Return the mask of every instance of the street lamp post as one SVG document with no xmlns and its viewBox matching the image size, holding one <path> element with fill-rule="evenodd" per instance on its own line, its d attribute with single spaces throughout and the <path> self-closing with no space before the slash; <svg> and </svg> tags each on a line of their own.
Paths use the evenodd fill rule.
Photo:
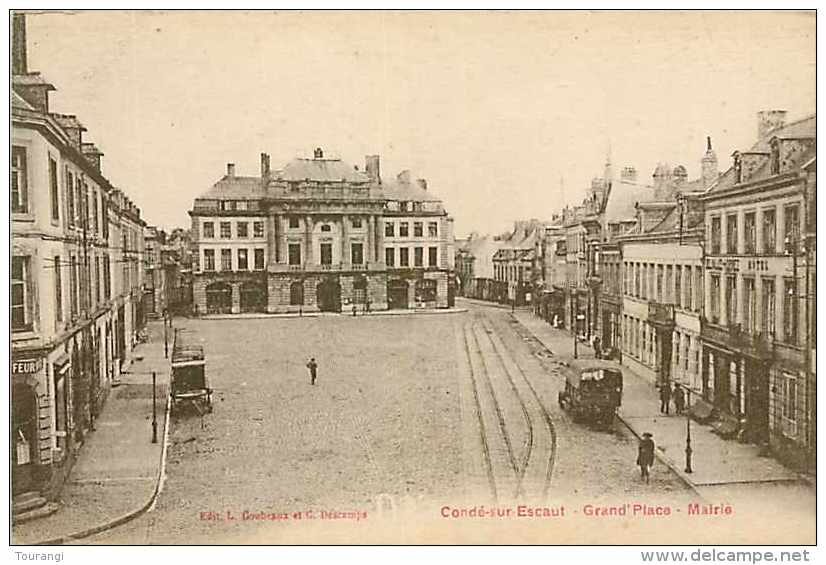
<svg viewBox="0 0 826 565">
<path fill-rule="evenodd" d="M 152 438 L 151 442 L 154 444 L 157 443 L 157 427 L 156 404 L 156 372 L 153 371 L 152 376 Z"/>
<path fill-rule="evenodd" d="M 165 358 L 168 358 L 168 320 L 166 315 L 165 314 L 163 322 L 164 326 L 164 346 Z"/>
<path fill-rule="evenodd" d="M 686 391 L 686 441 L 685 454 L 686 458 L 685 471 L 687 473 L 693 473 L 692 464 L 692 454 L 693 452 L 691 443 L 690 408 L 691 404 L 690 400 L 691 396 L 691 389 L 688 387 L 684 387 Z"/>
<path fill-rule="evenodd" d="M 578 296 L 575 291 L 572 294 L 572 321 L 573 349 L 573 357 L 576 359 L 578 356 L 578 342 L 577 338 L 578 320 Z"/>
</svg>

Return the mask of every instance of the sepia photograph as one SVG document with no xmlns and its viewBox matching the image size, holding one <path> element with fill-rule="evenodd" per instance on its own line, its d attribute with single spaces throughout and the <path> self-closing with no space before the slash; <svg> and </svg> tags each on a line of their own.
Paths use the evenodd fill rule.
<svg viewBox="0 0 826 565">
<path fill-rule="evenodd" d="M 760 561 L 808 561 L 816 539 L 817 404 L 816 383 L 816 12 L 799 10 L 33 10 L 8 10 L 9 80 L 9 553 L 14 561 L 62 561 L 65 546 L 262 546 L 380 545 L 677 546 L 667 553 L 637 550 L 637 562 L 732 561 L 722 546 L 769 546 Z"/>
</svg>

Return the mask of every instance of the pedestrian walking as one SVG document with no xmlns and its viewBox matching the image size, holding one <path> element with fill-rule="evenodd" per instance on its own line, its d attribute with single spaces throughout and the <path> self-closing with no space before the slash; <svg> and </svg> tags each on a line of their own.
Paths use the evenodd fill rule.
<svg viewBox="0 0 826 565">
<path fill-rule="evenodd" d="M 315 359 L 312 357 L 306 365 L 309 370 L 310 374 L 311 385 L 315 385 L 317 377 L 317 364 Z"/>
<path fill-rule="evenodd" d="M 660 392 L 660 398 L 661 402 L 660 411 L 665 414 L 669 414 L 670 408 L 670 402 L 672 393 L 670 381 L 661 385 Z"/>
<path fill-rule="evenodd" d="M 596 360 L 602 358 L 602 350 L 601 341 L 599 336 L 595 336 L 593 340 L 593 347 Z"/>
<path fill-rule="evenodd" d="M 682 414 L 685 408 L 685 402 L 686 398 L 683 389 L 680 385 L 675 385 L 673 394 L 675 409 L 676 414 Z"/>
<path fill-rule="evenodd" d="M 650 468 L 654 462 L 654 455 L 655 445 L 652 434 L 646 431 L 639 443 L 638 450 L 637 464 L 640 468 L 641 472 L 641 478 L 648 484 L 650 477 Z"/>
</svg>

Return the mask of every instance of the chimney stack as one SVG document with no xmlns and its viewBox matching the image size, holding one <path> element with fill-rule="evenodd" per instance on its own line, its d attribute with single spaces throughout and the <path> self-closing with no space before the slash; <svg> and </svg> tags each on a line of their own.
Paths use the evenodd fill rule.
<svg viewBox="0 0 826 565">
<path fill-rule="evenodd" d="M 766 110 L 758 112 L 758 140 L 764 139 L 773 131 L 785 125 L 787 111 L 783 110 Z"/>
<path fill-rule="evenodd" d="M 227 163 L 227 172 L 226 176 L 229 178 L 234 178 L 235 176 L 235 164 L 233 163 Z"/>
<path fill-rule="evenodd" d="M 52 116 L 69 136 L 71 142 L 76 149 L 81 150 L 83 145 L 82 134 L 87 130 L 77 118 L 75 115 L 67 114 L 61 114 L 53 113 Z"/>
<path fill-rule="evenodd" d="M 404 170 L 397 174 L 397 181 L 402 185 L 409 186 L 411 183 L 411 170 Z"/>
<path fill-rule="evenodd" d="M 376 184 L 381 184 L 380 167 L 380 155 L 367 155 L 365 158 L 365 171 L 372 182 Z"/>
<path fill-rule="evenodd" d="M 427 180 L 422 178 L 418 178 L 416 182 L 421 190 L 426 191 L 427 191 Z"/>
<path fill-rule="evenodd" d="M 267 154 L 262 152 L 260 155 L 261 175 L 262 180 L 266 181 L 270 179 L 271 173 L 270 160 L 270 156 Z"/>
<path fill-rule="evenodd" d="M 25 14 L 14 13 L 13 18 L 12 58 L 12 75 L 23 75 L 28 74 L 27 61 L 27 47 Z"/>
<path fill-rule="evenodd" d="M 101 158 L 104 154 L 91 142 L 83 142 L 81 145 L 81 151 L 86 159 L 92 164 L 95 169 L 99 172 L 101 171 Z"/>
<path fill-rule="evenodd" d="M 321 147 L 317 147 L 314 151 L 314 159 L 322 159 L 323 157 L 323 151 Z"/>
</svg>

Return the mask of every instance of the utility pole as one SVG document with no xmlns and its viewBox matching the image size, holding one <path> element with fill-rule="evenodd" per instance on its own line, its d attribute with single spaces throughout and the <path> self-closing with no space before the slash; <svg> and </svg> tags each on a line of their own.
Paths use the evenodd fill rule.
<svg viewBox="0 0 826 565">
<path fill-rule="evenodd" d="M 151 442 L 154 444 L 157 443 L 157 426 L 156 403 L 156 373 L 157 372 L 153 371 L 152 376 L 152 438 Z"/>
<path fill-rule="evenodd" d="M 572 292 L 572 298 L 571 302 L 572 308 L 572 323 L 571 327 L 573 339 L 573 356 L 575 360 L 578 356 L 577 328 L 578 322 L 578 297 L 574 289 Z"/>
</svg>

